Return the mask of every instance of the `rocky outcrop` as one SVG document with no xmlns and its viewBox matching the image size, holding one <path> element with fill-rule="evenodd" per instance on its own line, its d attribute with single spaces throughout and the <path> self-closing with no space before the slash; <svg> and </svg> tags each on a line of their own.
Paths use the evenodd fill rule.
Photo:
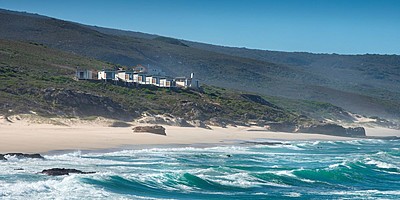
<svg viewBox="0 0 400 200">
<path fill-rule="evenodd" d="M 364 128 L 362 127 L 355 127 L 353 128 L 351 127 L 346 129 L 346 133 L 352 136 L 363 137 L 367 136 L 366 135 L 366 132 Z"/>
<path fill-rule="evenodd" d="M 157 115 L 153 115 L 146 113 L 144 113 L 141 119 L 135 120 L 140 123 L 154 124 L 158 124 L 174 126 L 185 127 L 193 127 L 193 125 L 192 125 L 184 119 L 179 117 L 175 117 L 175 116 L 169 114 Z"/>
<path fill-rule="evenodd" d="M 204 121 L 208 119 L 212 116 L 216 116 L 217 115 L 223 111 L 223 108 L 217 103 L 209 102 L 205 101 L 201 102 L 197 101 L 197 102 L 185 100 L 181 100 L 183 101 L 177 101 L 174 107 L 174 108 L 171 109 L 171 113 L 177 116 L 180 116 L 187 120 L 199 120 Z M 194 95 L 196 94 L 190 93 Z"/>
<path fill-rule="evenodd" d="M 310 133 L 330 135 L 348 137 L 366 137 L 366 133 L 364 128 L 362 127 L 346 128 L 342 126 L 336 124 L 324 123 L 313 124 L 303 125 L 299 126 L 294 123 L 290 123 L 286 122 L 287 123 L 267 123 L 265 126 L 266 129 L 270 131 L 283 132 L 289 132 L 296 133 L 294 132 L 303 133 Z"/>
<path fill-rule="evenodd" d="M 342 126 L 335 124 L 314 124 L 306 127 L 302 127 L 296 132 L 309 133 L 317 133 L 322 134 L 339 136 L 350 137 L 364 137 L 366 136 L 365 129 L 362 127 L 349 128 L 345 128 Z"/>
<path fill-rule="evenodd" d="M 160 135 L 164 135 L 166 136 L 165 128 L 161 126 L 156 125 L 154 126 L 137 126 L 133 128 L 133 132 L 145 132 L 152 133 Z"/>
<path fill-rule="evenodd" d="M 216 126 L 226 128 L 227 126 L 227 124 L 225 120 L 215 117 L 212 118 L 208 120 L 204 123 L 210 126 Z"/>
<path fill-rule="evenodd" d="M 84 172 L 80 170 L 75 169 L 57 168 L 53 168 L 51 169 L 47 169 L 40 172 L 38 173 L 45 174 L 51 176 L 55 176 L 68 175 L 72 173 L 81 174 L 92 174 L 97 172 Z"/>
<path fill-rule="evenodd" d="M 18 158 L 29 158 L 44 159 L 44 157 L 39 154 L 32 154 L 16 153 L 8 153 L 4 154 L 0 154 L 0 160 L 7 160 L 6 157 L 9 156 L 14 156 Z"/>
<path fill-rule="evenodd" d="M 123 106 L 118 103 L 107 97 L 100 96 L 93 94 L 80 91 L 65 89 L 48 88 L 39 92 L 43 97 L 49 104 L 49 105 L 53 105 L 51 112 L 60 115 L 85 116 L 101 116 L 120 119 L 130 119 L 130 117 L 135 117 L 136 113 L 134 113 L 124 110 Z"/>
<path fill-rule="evenodd" d="M 190 122 L 194 127 L 204 128 L 207 129 L 211 129 L 210 127 L 206 125 L 203 121 L 199 120 L 194 120 Z"/>
</svg>

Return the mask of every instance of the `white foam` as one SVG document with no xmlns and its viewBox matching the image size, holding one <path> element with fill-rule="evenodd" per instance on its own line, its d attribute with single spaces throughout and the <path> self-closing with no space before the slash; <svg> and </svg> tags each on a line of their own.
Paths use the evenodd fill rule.
<svg viewBox="0 0 400 200">
<path fill-rule="evenodd" d="M 400 195 L 400 191 L 396 190 L 389 191 L 371 190 L 359 190 L 357 191 L 339 191 L 329 192 L 326 194 L 335 195 L 354 195 L 359 196 L 372 195 L 376 194 L 383 195 Z"/>
<path fill-rule="evenodd" d="M 310 183 L 314 183 L 317 182 L 313 180 L 300 178 L 299 180 L 300 180 L 304 182 Z"/>
<path fill-rule="evenodd" d="M 280 171 L 272 171 L 271 173 L 275 174 L 279 176 L 286 176 L 290 177 L 297 178 L 297 176 L 293 174 L 294 170 L 282 170 Z"/>
<path fill-rule="evenodd" d="M 300 193 L 294 192 L 289 192 L 291 193 L 287 193 L 282 196 L 293 197 L 299 197 L 302 195 Z"/>
<path fill-rule="evenodd" d="M 38 199 L 55 199 L 80 198 L 84 199 L 91 198 L 105 198 L 110 197 L 111 194 L 107 192 L 79 182 L 79 178 L 75 175 L 70 175 L 72 176 L 52 178 L 48 180 L 37 181 L 33 182 L 20 181 L 13 183 L 5 183 L 1 184 L 0 189 L 0 195 L 3 196 L 2 199 L 27 199 L 31 198 Z"/>
<path fill-rule="evenodd" d="M 399 167 L 389 163 L 381 162 L 383 161 L 378 161 L 371 159 L 369 159 L 369 158 L 365 160 L 367 161 L 366 164 L 373 165 L 377 166 L 378 168 L 389 169 L 399 169 Z"/>
<path fill-rule="evenodd" d="M 338 163 L 334 164 L 329 165 L 329 168 L 332 169 L 339 167 L 341 165 Z"/>
<path fill-rule="evenodd" d="M 327 167 L 330 169 L 335 169 L 339 167 L 340 166 L 345 167 L 349 169 L 351 169 L 351 167 L 346 163 L 348 163 L 346 160 L 341 163 L 338 163 L 332 164 Z"/>
<path fill-rule="evenodd" d="M 245 188 L 256 187 L 260 186 L 261 182 L 258 182 L 256 178 L 252 177 L 247 173 L 236 173 L 234 174 L 230 174 L 222 176 L 215 176 L 199 175 L 199 177 L 212 181 L 216 182 L 222 185 L 232 186 L 237 187 Z"/>
</svg>

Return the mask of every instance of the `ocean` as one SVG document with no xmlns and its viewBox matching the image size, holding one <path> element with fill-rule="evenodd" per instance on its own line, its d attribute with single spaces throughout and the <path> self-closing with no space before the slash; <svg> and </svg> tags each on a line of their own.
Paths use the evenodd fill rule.
<svg viewBox="0 0 400 200">
<path fill-rule="evenodd" d="M 400 199 L 400 142 L 395 140 L 355 140 L 353 141 L 286 141 L 280 145 L 239 144 L 207 146 L 151 146 L 141 149 L 121 149 L 103 152 L 68 152 L 44 155 L 45 159 L 21 159 L 14 157 L 8 157 L 8 161 L 0 161 L 0 199 L 220 199 L 376 199 Z M 85 171 L 96 171 L 96 174 L 76 174 L 54 177 L 36 173 L 54 167 L 63 168 L 73 168 Z"/>
</svg>

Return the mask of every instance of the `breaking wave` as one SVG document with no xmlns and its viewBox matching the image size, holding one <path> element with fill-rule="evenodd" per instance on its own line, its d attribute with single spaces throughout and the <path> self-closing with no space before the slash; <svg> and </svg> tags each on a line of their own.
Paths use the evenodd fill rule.
<svg viewBox="0 0 400 200">
<path fill-rule="evenodd" d="M 354 141 L 296 141 L 273 145 L 238 145 L 201 148 L 191 147 L 155 148 L 134 150 L 130 149 L 104 153 L 84 153 L 80 151 L 55 155 L 45 155 L 45 159 L 21 159 L 11 156 L 8 161 L 0 161 L 0 199 L 105 199 L 267 199 L 291 199 L 295 198 L 316 199 L 400 199 L 400 144 L 396 141 L 372 140 L 356 140 Z M 68 176 L 50 177 L 36 173 L 42 170 L 55 167 L 74 168 L 85 171 L 96 171 L 96 174 L 76 174 Z"/>
</svg>

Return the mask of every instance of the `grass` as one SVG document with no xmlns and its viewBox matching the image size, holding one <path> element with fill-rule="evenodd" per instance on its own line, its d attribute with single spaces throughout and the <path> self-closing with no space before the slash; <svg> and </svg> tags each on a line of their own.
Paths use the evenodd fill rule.
<svg viewBox="0 0 400 200">
<path fill-rule="evenodd" d="M 230 123 L 241 122 L 289 122 L 300 123 L 305 120 L 320 119 L 314 116 L 335 117 L 344 117 L 337 114 L 343 110 L 330 104 L 316 102 L 295 100 L 266 96 L 260 97 L 272 104 L 270 105 L 244 98 L 242 92 L 207 85 L 203 85 L 200 90 L 181 89 L 177 90 L 165 88 L 149 87 L 127 88 L 100 81 L 77 81 L 72 78 L 75 72 L 74 66 L 90 69 L 94 67 L 98 69 L 112 66 L 111 64 L 56 50 L 40 45 L 0 40 L 0 55 L 1 59 L 0 70 L 0 102 L 2 106 L 0 110 L 0 114 L 16 114 L 34 111 L 44 116 L 80 117 L 91 121 L 98 116 L 120 119 L 133 119 L 145 112 L 153 114 L 162 114 L 167 113 L 190 120 L 208 120 L 214 117 Z M 300 115 L 310 116 L 312 118 L 305 118 Z"/>
</svg>

